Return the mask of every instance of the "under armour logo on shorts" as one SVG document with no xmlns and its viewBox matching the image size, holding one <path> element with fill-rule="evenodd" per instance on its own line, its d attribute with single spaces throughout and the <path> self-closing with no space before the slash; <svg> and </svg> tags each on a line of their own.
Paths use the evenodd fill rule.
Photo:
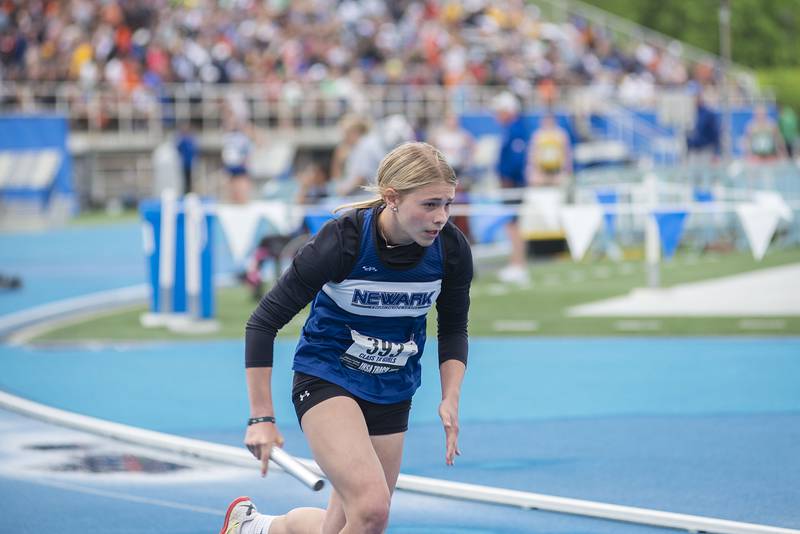
<svg viewBox="0 0 800 534">
<path fill-rule="evenodd" d="M 304 392 L 300 394 L 299 398 L 301 402 L 303 401 L 310 396 L 310 394 L 307 389 Z"/>
</svg>

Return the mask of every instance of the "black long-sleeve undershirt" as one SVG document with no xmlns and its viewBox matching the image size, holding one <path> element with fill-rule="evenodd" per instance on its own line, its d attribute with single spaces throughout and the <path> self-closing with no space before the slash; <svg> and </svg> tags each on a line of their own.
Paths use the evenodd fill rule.
<svg viewBox="0 0 800 534">
<path fill-rule="evenodd" d="M 357 261 L 365 208 L 350 211 L 329 222 L 300 250 L 292 263 L 275 285 L 262 299 L 247 323 L 245 335 L 245 367 L 272 367 L 274 340 L 278 330 L 286 324 L 310 302 L 328 281 L 340 282 L 348 276 Z M 440 363 L 449 359 L 458 359 L 466 364 L 468 353 L 468 313 L 470 301 L 469 290 L 473 274 L 472 254 L 465 236 L 449 221 L 440 234 L 443 243 L 445 266 L 441 292 L 437 300 L 439 355 Z M 425 252 L 425 248 L 415 243 L 389 248 L 378 232 L 372 232 L 377 238 L 379 256 L 384 263 L 395 269 L 410 268 L 416 264 Z M 369 208 L 377 210 L 372 221 L 377 221 L 380 208 Z"/>
</svg>

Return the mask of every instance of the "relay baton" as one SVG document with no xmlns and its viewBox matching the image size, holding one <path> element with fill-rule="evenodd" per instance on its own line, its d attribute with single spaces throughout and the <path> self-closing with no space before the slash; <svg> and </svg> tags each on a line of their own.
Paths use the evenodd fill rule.
<svg viewBox="0 0 800 534">
<path fill-rule="evenodd" d="M 324 480 L 310 469 L 279 447 L 273 446 L 270 452 L 270 459 L 285 471 L 314 491 L 320 491 L 324 486 Z"/>
</svg>

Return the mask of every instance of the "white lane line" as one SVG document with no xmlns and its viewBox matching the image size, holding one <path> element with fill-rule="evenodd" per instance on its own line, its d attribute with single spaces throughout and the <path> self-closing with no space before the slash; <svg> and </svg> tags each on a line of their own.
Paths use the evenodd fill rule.
<svg viewBox="0 0 800 534">
<path fill-rule="evenodd" d="M 661 329 L 661 321 L 655 320 L 641 320 L 632 319 L 628 320 L 618 320 L 613 323 L 614 328 L 619 331 L 657 331 Z"/>
<path fill-rule="evenodd" d="M 577 283 L 582 282 L 586 280 L 586 275 L 581 271 L 571 271 L 568 276 L 570 282 Z"/>
<path fill-rule="evenodd" d="M 561 279 L 559 275 L 555 274 L 546 274 L 543 280 L 543 285 L 548 287 L 557 286 L 561 284 Z"/>
<path fill-rule="evenodd" d="M 9 314 L 0 315 L 0 338 L 6 337 L 15 344 L 24 344 L 33 336 L 26 334 L 28 328 L 34 328 L 33 335 L 37 335 L 48 329 L 48 325 L 55 327 L 62 321 L 82 320 L 95 314 L 124 309 L 131 306 L 147 303 L 151 289 L 149 283 L 107 290 L 39 305 Z M 235 280 L 229 273 L 219 273 L 214 278 L 214 287 L 228 287 L 234 285 Z"/>
<path fill-rule="evenodd" d="M 149 285 L 142 284 L 62 300 L 34 307 L 18 312 L 0 316 L 0 335 L 6 335 L 22 327 L 33 324 L 37 324 L 57 318 L 78 313 L 89 313 L 116 307 L 125 306 L 138 302 L 145 302 L 149 294 Z"/>
<path fill-rule="evenodd" d="M 125 501 L 174 509 L 194 512 L 218 516 L 224 515 L 224 512 L 219 510 L 165 500 L 145 497 L 119 492 L 87 487 L 75 484 L 51 480 L 47 480 L 17 477 L 9 477 L 5 475 L 0 475 L 4 477 L 28 482 L 39 485 L 61 489 L 69 491 L 93 495 Z"/>
<path fill-rule="evenodd" d="M 493 330 L 500 332 L 530 332 L 539 330 L 539 322 L 534 320 L 497 320 L 492 323 Z"/>
<path fill-rule="evenodd" d="M 7 341 L 8 345 L 17 346 L 27 344 L 32 340 L 53 330 L 65 328 L 77 324 L 105 317 L 112 313 L 122 313 L 127 311 L 134 310 L 142 305 L 143 301 L 137 301 L 130 304 L 124 304 L 101 310 L 96 310 L 84 312 L 78 311 L 74 313 L 63 317 L 59 317 L 51 320 L 45 319 L 38 323 L 34 323 L 16 330 L 8 336 Z M 85 343 L 104 343 L 108 345 L 112 345 L 112 342 L 100 340 L 86 340 Z M 48 342 L 41 342 L 45 344 Z"/>
<path fill-rule="evenodd" d="M 738 322 L 738 327 L 743 330 L 784 330 L 786 327 L 786 320 L 780 319 L 743 319 Z"/>
<path fill-rule="evenodd" d="M 611 277 L 611 269 L 605 266 L 601 266 L 593 269 L 592 271 L 592 275 L 597 278 L 606 279 Z"/>
</svg>

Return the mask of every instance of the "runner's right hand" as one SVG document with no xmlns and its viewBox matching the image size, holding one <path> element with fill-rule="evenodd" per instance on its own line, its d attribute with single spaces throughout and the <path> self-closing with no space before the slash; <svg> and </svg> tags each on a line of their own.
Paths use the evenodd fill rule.
<svg viewBox="0 0 800 534">
<path fill-rule="evenodd" d="M 247 427 L 245 439 L 245 444 L 248 449 L 255 457 L 261 461 L 261 475 L 266 476 L 268 468 L 270 453 L 272 446 L 283 447 L 284 439 L 275 423 L 263 422 L 251 425 Z"/>
</svg>

